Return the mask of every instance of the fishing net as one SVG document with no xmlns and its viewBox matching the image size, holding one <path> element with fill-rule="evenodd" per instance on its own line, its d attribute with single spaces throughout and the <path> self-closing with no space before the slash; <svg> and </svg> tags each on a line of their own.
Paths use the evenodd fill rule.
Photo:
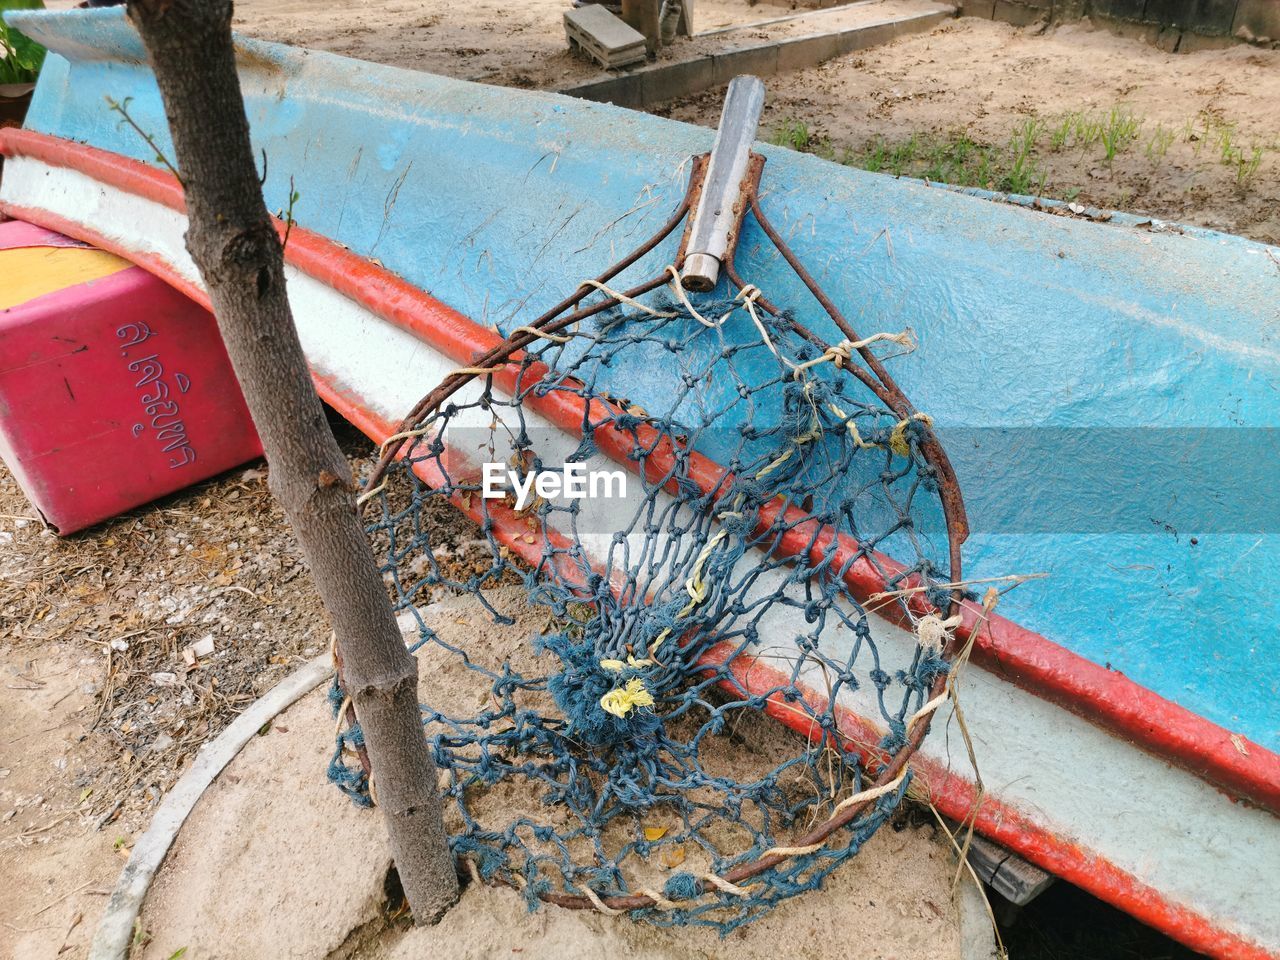
<svg viewBox="0 0 1280 960">
<path fill-rule="evenodd" d="M 606 284 L 616 267 L 428 394 L 394 439 L 365 496 L 366 516 L 398 609 L 416 627 L 415 651 L 470 675 L 483 696 L 422 704 L 423 723 L 441 773 L 453 854 L 474 878 L 515 886 L 535 905 L 546 901 L 669 924 L 701 924 L 727 932 L 822 881 L 858 851 L 899 805 L 912 778 L 907 763 L 941 700 L 954 644 L 959 576 L 951 482 L 927 416 L 912 412 L 883 371 L 884 356 L 909 347 L 905 333 L 828 344 L 729 272 L 739 291 L 691 297 L 667 275 L 621 294 Z M 369 803 L 370 779 L 358 724 L 341 728 L 329 776 L 358 802 Z M 471 622 L 508 635 L 483 649 L 441 631 L 423 609 L 450 596 L 468 598 Z M 473 518 L 479 530 L 463 565 L 435 519 L 445 503 Z M 354 720 L 335 681 L 334 708 Z"/>
</svg>

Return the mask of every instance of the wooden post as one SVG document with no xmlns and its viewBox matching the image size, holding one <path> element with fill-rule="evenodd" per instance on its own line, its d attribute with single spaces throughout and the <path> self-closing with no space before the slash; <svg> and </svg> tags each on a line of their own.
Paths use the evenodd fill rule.
<svg viewBox="0 0 1280 960">
<path fill-rule="evenodd" d="M 662 0 L 622 0 L 622 17 L 629 25 L 646 37 L 646 49 L 650 56 L 655 55 L 660 44 L 661 21 L 661 10 Z"/>
</svg>

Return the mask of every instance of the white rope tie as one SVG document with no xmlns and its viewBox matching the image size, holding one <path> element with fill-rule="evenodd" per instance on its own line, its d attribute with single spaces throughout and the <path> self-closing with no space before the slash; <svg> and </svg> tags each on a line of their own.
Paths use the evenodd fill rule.
<svg viewBox="0 0 1280 960">
<path fill-rule="evenodd" d="M 617 910 L 606 905 L 592 889 L 584 886 L 584 890 L 587 897 L 600 913 L 610 916 L 619 916 L 626 911 Z"/>
<path fill-rule="evenodd" d="M 511 337 L 518 333 L 524 333 L 551 341 L 557 343 L 565 343 L 570 342 L 573 338 L 568 335 L 563 335 L 547 332 L 531 326 L 524 325 L 514 328 L 511 332 Z"/>
<path fill-rule="evenodd" d="M 921 618 L 916 625 L 916 632 L 919 645 L 930 652 L 939 653 L 943 650 L 951 636 L 953 630 L 962 624 L 963 618 L 959 613 L 945 620 L 935 614 L 928 614 Z"/>
<path fill-rule="evenodd" d="M 709 873 L 701 877 L 723 892 L 742 897 L 751 896 L 751 892 L 749 888 L 739 886 L 714 874 Z"/>
<path fill-rule="evenodd" d="M 718 324 L 705 318 L 693 307 L 684 290 L 679 274 L 674 265 L 668 265 L 666 271 L 671 278 L 670 285 L 679 301 L 692 317 L 705 327 L 713 329 L 717 328 Z M 674 314 L 667 314 L 667 316 L 674 316 Z"/>
<path fill-rule="evenodd" d="M 895 342 L 909 351 L 916 349 L 916 344 L 909 330 L 898 333 L 878 333 L 856 341 L 844 340 L 829 348 L 821 355 L 794 366 L 796 374 L 825 362 L 832 362 L 839 370 L 851 361 L 853 352 L 864 348 L 876 342 Z"/>
<path fill-rule="evenodd" d="M 849 807 L 862 802 L 876 799 L 896 791 L 903 781 L 907 774 L 907 768 L 905 767 L 893 781 L 878 787 L 873 787 L 850 796 L 837 805 L 832 814 L 833 817 Z"/>
<path fill-rule="evenodd" d="M 387 481 L 384 475 L 384 479 L 376 486 L 366 491 L 356 497 L 356 506 L 359 507 L 386 488 Z"/>
<path fill-rule="evenodd" d="M 748 312 L 764 343 L 775 356 L 793 370 L 797 369 L 795 364 L 787 358 L 783 357 L 774 344 L 756 310 L 755 303 L 764 294 L 755 284 L 746 284 L 735 297 L 735 301 L 741 300 L 743 306 Z"/>
<path fill-rule="evenodd" d="M 666 898 L 660 893 L 649 888 L 642 888 L 639 893 L 652 899 L 656 908 L 664 910 L 675 910 L 682 909 L 681 905 Z"/>
<path fill-rule="evenodd" d="M 581 282 L 579 287 L 593 287 L 611 298 L 657 318 L 670 318 L 678 315 L 673 312 L 659 311 L 650 307 L 611 288 L 602 282 L 592 279 L 588 279 Z"/>
<path fill-rule="evenodd" d="M 950 695 L 949 691 L 945 691 L 927 703 L 907 720 L 905 727 L 906 734 L 909 734 L 916 723 L 922 719 L 930 715 L 950 699 Z"/>
<path fill-rule="evenodd" d="M 846 798 L 833 809 L 831 816 L 833 818 L 849 807 L 887 795 L 897 790 L 907 775 L 907 768 L 905 767 L 893 781 L 878 787 L 869 788 Z M 776 847 L 767 851 L 763 856 L 797 857 L 807 855 L 823 848 L 825 841 L 807 846 L 799 847 Z"/>
<path fill-rule="evenodd" d="M 343 701 L 337 713 L 335 732 L 335 737 L 341 735 L 345 722 L 345 717 L 347 710 L 352 704 L 351 696 L 347 696 Z"/>
</svg>

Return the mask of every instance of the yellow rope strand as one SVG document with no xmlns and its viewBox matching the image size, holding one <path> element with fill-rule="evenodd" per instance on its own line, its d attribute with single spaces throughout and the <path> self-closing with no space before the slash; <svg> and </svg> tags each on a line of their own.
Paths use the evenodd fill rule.
<svg viewBox="0 0 1280 960">
<path fill-rule="evenodd" d="M 906 431 L 911 421 L 916 420 L 932 428 L 933 420 L 928 414 L 920 413 L 915 413 L 899 422 L 893 429 L 890 435 L 889 444 L 891 451 L 899 456 L 906 457 L 910 456 L 910 448 L 906 438 Z"/>
</svg>

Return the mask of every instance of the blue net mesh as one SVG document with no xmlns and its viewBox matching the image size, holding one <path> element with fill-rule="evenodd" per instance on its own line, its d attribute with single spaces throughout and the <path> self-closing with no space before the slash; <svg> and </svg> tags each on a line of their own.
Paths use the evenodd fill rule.
<svg viewBox="0 0 1280 960">
<path fill-rule="evenodd" d="M 727 932 L 821 882 L 859 849 L 903 799 L 909 774 L 866 796 L 873 779 L 907 743 L 910 726 L 945 673 L 946 543 L 935 473 L 920 450 L 927 418 L 899 419 L 847 370 L 850 350 L 826 351 L 740 297 L 730 301 L 659 298 L 641 308 L 624 304 L 537 341 L 496 376 L 480 376 L 422 419 L 371 499 L 370 527 L 400 614 L 413 622 L 425 674 L 464 673 L 472 694 L 422 704 L 422 718 L 442 776 L 453 852 L 475 876 L 521 888 L 529 902 L 581 900 L 661 924 L 705 924 Z M 357 760 L 360 729 L 341 730 L 329 776 L 358 802 L 368 802 L 369 779 Z M 428 606 L 465 597 L 451 615 L 506 640 L 481 646 L 441 629 Z M 468 512 L 479 525 L 466 556 L 436 520 L 444 503 Z M 851 796 L 869 801 L 850 822 L 811 842 L 797 843 L 849 806 Z M 558 476 L 561 491 L 540 497 L 530 478 Z M 737 883 L 729 877 L 764 858 L 767 866 Z M 855 585 L 883 581 L 873 605 Z M 565 496 L 576 475 L 587 496 Z"/>
</svg>

